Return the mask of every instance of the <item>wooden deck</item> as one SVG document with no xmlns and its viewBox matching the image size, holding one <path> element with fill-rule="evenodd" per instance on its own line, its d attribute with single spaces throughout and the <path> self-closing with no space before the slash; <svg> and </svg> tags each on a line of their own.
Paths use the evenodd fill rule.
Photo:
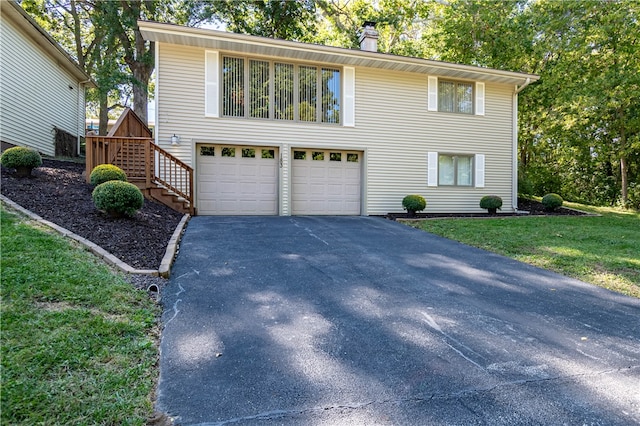
<svg viewBox="0 0 640 426">
<path fill-rule="evenodd" d="M 127 107 L 107 136 L 99 136 L 87 135 L 86 140 L 86 179 L 89 183 L 91 171 L 99 164 L 112 164 L 121 168 L 127 175 L 128 181 L 138 186 L 146 197 L 154 199 L 180 212 L 194 215 L 195 211 L 193 195 L 193 168 L 183 162 L 155 144 L 150 130 L 131 109 Z"/>
<path fill-rule="evenodd" d="M 86 136 L 86 178 L 89 183 L 90 174 L 94 167 L 101 164 L 112 164 L 121 168 L 127 175 L 128 181 L 138 186 L 147 197 L 153 198 L 179 211 L 194 214 L 193 195 L 193 169 L 186 164 L 155 144 L 152 139 L 143 137 L 93 136 Z"/>
</svg>

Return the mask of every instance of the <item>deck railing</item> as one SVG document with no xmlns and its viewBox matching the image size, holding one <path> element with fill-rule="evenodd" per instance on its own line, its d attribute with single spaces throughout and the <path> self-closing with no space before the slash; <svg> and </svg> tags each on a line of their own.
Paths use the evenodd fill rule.
<svg viewBox="0 0 640 426">
<path fill-rule="evenodd" d="M 150 189 L 159 185 L 184 198 L 189 204 L 191 213 L 193 214 L 193 169 L 188 165 L 155 144 L 152 139 L 142 137 L 86 136 L 86 178 L 88 183 L 90 179 L 90 174 L 94 167 L 101 164 L 113 164 L 125 171 L 129 180 L 138 184 L 143 183 L 145 188 Z"/>
</svg>

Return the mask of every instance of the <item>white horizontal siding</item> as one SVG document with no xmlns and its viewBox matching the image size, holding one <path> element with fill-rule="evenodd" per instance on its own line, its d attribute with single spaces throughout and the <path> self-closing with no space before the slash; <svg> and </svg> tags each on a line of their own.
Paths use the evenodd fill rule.
<svg viewBox="0 0 640 426">
<path fill-rule="evenodd" d="M 55 155 L 54 135 L 53 130 L 54 126 L 77 136 L 84 128 L 84 93 L 76 78 L 71 75 L 54 59 L 46 53 L 3 14 L 1 18 L 0 37 L 0 139 L 13 144 L 32 147 L 44 154 Z M 82 101 L 83 111 L 79 110 Z"/>
<path fill-rule="evenodd" d="M 219 118 L 206 117 L 204 109 L 205 77 L 205 50 L 201 48 L 159 44 L 158 117 L 158 143 L 192 165 L 192 146 L 198 142 L 280 146 L 280 153 L 288 152 L 287 147 L 312 147 L 364 151 L 366 168 L 363 172 L 365 208 L 365 214 L 373 215 L 402 211 L 401 200 L 406 194 L 417 193 L 427 197 L 427 212 L 479 212 L 479 198 L 488 194 L 501 195 L 506 210 L 511 206 L 512 148 L 512 87 L 486 82 L 485 87 L 485 116 L 478 116 L 428 111 L 428 77 L 424 75 L 363 68 L 355 68 L 355 127 L 262 120 Z M 427 157 L 430 152 L 485 154 L 485 188 L 427 187 Z M 281 179 L 281 213 L 287 214 L 289 207 L 285 157 Z M 182 137 L 180 146 L 170 146 L 170 136 L 175 133 Z"/>
</svg>

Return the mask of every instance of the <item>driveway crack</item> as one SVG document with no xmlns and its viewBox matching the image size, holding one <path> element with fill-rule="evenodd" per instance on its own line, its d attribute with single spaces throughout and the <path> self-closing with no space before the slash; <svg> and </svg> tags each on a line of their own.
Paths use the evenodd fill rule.
<svg viewBox="0 0 640 426">
<path fill-rule="evenodd" d="M 585 377 L 593 377 L 620 372 L 640 369 L 640 364 L 622 368 L 603 370 L 598 372 L 556 376 L 551 378 L 517 380 L 499 383 L 493 386 L 481 388 L 466 389 L 458 392 L 436 393 L 426 396 L 412 396 L 404 398 L 394 398 L 361 402 L 346 403 L 315 407 L 286 410 L 272 410 L 253 415 L 231 418 L 217 422 L 208 422 L 195 424 L 191 426 L 223 426 L 255 420 L 272 420 L 337 410 L 355 410 L 374 405 L 399 404 L 411 402 L 415 403 L 426 402 L 434 400 L 443 400 L 454 399 L 477 418 L 482 416 L 464 403 L 463 399 L 476 395 L 493 392 L 498 389 L 513 386 L 520 386 L 535 383 L 548 382 Z"/>
</svg>

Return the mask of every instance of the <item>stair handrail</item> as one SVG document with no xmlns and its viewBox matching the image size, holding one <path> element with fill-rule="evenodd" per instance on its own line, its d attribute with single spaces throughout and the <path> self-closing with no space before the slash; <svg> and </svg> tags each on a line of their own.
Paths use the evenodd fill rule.
<svg viewBox="0 0 640 426">
<path fill-rule="evenodd" d="M 160 175 L 160 170 L 154 170 L 154 181 L 164 186 L 168 189 L 184 198 L 193 206 L 193 168 L 182 161 L 169 152 L 152 142 L 150 146 L 152 150 L 152 158 L 155 158 L 155 152 L 162 158 L 166 158 L 173 164 L 179 167 L 182 171 L 186 172 L 186 185 L 180 185 L 180 187 L 170 180 L 163 179 Z"/>
<path fill-rule="evenodd" d="M 144 164 L 146 185 L 149 189 L 153 184 L 158 184 L 181 197 L 189 203 L 190 214 L 194 214 L 194 199 L 193 168 L 167 151 L 155 144 L 153 140 L 146 137 L 91 136 L 86 136 L 86 181 L 90 183 L 90 174 L 94 167 L 101 164 L 115 164 L 118 153 L 137 152 L 123 149 L 125 145 L 144 145 Z M 127 170 L 127 164 L 116 164 L 122 167 L 126 174 L 137 175 L 134 170 Z M 137 158 L 127 160 L 141 159 Z"/>
</svg>

